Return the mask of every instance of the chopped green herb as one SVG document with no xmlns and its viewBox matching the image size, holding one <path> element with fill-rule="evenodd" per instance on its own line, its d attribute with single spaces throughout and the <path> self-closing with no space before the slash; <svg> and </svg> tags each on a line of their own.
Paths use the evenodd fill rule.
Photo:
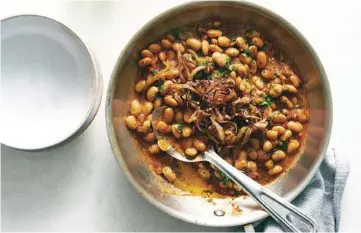
<svg viewBox="0 0 361 233">
<path fill-rule="evenodd" d="M 287 151 L 288 145 L 288 143 L 286 142 L 282 142 L 280 146 L 280 149 L 284 151 Z"/>
<path fill-rule="evenodd" d="M 279 76 L 279 75 L 275 73 L 273 76 L 274 78 L 278 78 Z"/>
<path fill-rule="evenodd" d="M 169 30 L 168 33 L 172 35 L 177 39 L 179 40 L 180 39 L 180 35 L 181 33 L 180 29 L 176 28 L 173 28 Z"/>
<path fill-rule="evenodd" d="M 160 91 L 164 89 L 164 82 L 159 88 Z"/>
<path fill-rule="evenodd" d="M 205 79 L 207 80 L 211 80 L 212 79 L 212 75 L 210 73 L 206 74 L 205 72 Z"/>
<path fill-rule="evenodd" d="M 239 120 L 236 120 L 236 123 L 239 128 L 243 127 L 241 126 L 246 126 L 247 124 L 246 120 L 241 119 L 237 119 Z M 244 108 L 239 105 L 237 105 L 237 109 L 238 108 L 241 110 Z"/>
<path fill-rule="evenodd" d="M 244 50 L 242 54 L 243 56 L 247 57 L 251 57 L 252 56 L 252 52 L 248 50 Z"/>
<path fill-rule="evenodd" d="M 228 185 L 229 183 L 230 182 L 231 182 L 229 178 L 222 172 L 220 172 L 221 177 L 221 181 L 224 185 Z"/>
<path fill-rule="evenodd" d="M 242 56 L 247 57 L 249 57 L 249 55 L 245 50 L 242 54 Z"/>
<path fill-rule="evenodd" d="M 205 71 L 203 70 L 202 70 L 198 72 L 194 75 L 193 79 L 196 80 L 210 80 L 212 76 L 211 75 L 211 74 L 203 72 Z"/>
<path fill-rule="evenodd" d="M 264 42 L 263 49 L 267 49 L 269 46 L 269 42 L 265 41 Z"/>
<path fill-rule="evenodd" d="M 231 58 L 229 56 L 226 60 L 226 64 L 228 64 L 229 65 L 231 61 Z"/>
<path fill-rule="evenodd" d="M 198 51 L 197 53 L 198 57 L 202 57 L 203 55 L 202 51 Z"/>
<path fill-rule="evenodd" d="M 177 129 L 178 131 L 182 131 L 182 130 L 184 126 L 182 123 L 178 123 L 177 125 Z"/>
<path fill-rule="evenodd" d="M 248 31 L 247 29 L 247 34 L 253 34 L 254 30 L 253 29 L 249 29 Z"/>
<path fill-rule="evenodd" d="M 271 96 L 267 95 L 269 96 L 266 96 L 265 100 L 259 105 L 261 106 L 270 106 L 271 105 L 273 100 Z"/>
<path fill-rule="evenodd" d="M 159 88 L 163 85 L 163 81 L 161 80 L 159 80 L 155 82 L 154 85 L 155 86 Z"/>
<path fill-rule="evenodd" d="M 226 75 L 230 74 L 231 70 L 227 67 L 219 67 L 217 71 L 216 70 L 216 75 L 219 77 L 224 76 L 228 76 Z"/>
<path fill-rule="evenodd" d="M 221 68 L 217 71 L 220 73 L 220 76 L 224 76 L 225 74 L 229 73 L 229 70 L 226 68 Z"/>
<path fill-rule="evenodd" d="M 159 91 L 155 96 L 156 99 L 161 99 L 162 97 L 161 93 Z"/>
<path fill-rule="evenodd" d="M 226 61 L 226 66 L 225 67 L 230 71 L 232 71 L 232 68 L 230 62 L 231 64 L 231 58 L 227 58 Z"/>
<path fill-rule="evenodd" d="M 203 61 L 198 65 L 205 66 L 207 65 L 207 62 L 206 61 Z"/>
<path fill-rule="evenodd" d="M 230 181 L 231 182 L 229 178 L 228 177 L 224 177 L 222 180 L 222 183 L 225 185 L 229 185 Z"/>
<path fill-rule="evenodd" d="M 157 70 L 153 70 L 151 71 L 152 75 L 154 75 L 158 73 L 158 71 Z"/>
</svg>

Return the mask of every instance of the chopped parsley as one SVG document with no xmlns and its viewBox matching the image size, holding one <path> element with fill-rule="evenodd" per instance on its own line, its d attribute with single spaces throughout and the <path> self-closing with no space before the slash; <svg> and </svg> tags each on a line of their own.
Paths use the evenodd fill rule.
<svg viewBox="0 0 361 233">
<path fill-rule="evenodd" d="M 180 36 L 181 32 L 180 29 L 176 28 L 173 28 L 169 30 L 168 33 L 169 34 L 173 35 L 177 40 L 181 39 Z"/>
<path fill-rule="evenodd" d="M 203 55 L 202 51 L 198 51 L 197 53 L 198 57 L 202 57 Z"/>
<path fill-rule="evenodd" d="M 286 142 L 282 142 L 279 147 L 281 150 L 286 151 L 287 151 L 288 145 L 288 143 Z"/>
<path fill-rule="evenodd" d="M 182 40 L 187 38 L 191 36 L 192 36 L 191 33 L 178 28 L 171 28 L 167 33 L 166 31 L 165 35 L 169 35 L 169 34 L 174 36 L 176 39 L 177 40 Z"/>
<path fill-rule="evenodd" d="M 260 106 L 270 106 L 271 105 L 273 100 L 271 96 L 267 95 L 269 96 L 266 96 L 265 100 L 261 103 L 260 102 Z"/>
<path fill-rule="evenodd" d="M 161 80 L 159 80 L 155 82 L 154 85 L 155 86 L 159 88 L 161 88 L 162 84 L 163 86 L 163 81 Z"/>
<path fill-rule="evenodd" d="M 227 57 L 229 58 L 226 58 L 226 62 L 225 67 L 218 67 L 217 71 L 219 71 L 221 72 L 216 74 L 219 76 L 223 76 L 230 73 L 232 71 L 231 62 L 231 58 Z"/>
<path fill-rule="evenodd" d="M 159 92 L 157 92 L 157 94 L 155 96 L 156 99 L 161 99 L 162 97 L 161 93 Z"/>
<path fill-rule="evenodd" d="M 157 70 L 153 70 L 151 71 L 152 75 L 154 75 L 158 73 L 158 71 Z"/>
<path fill-rule="evenodd" d="M 205 61 L 203 61 L 198 65 L 202 66 L 206 66 L 207 64 L 207 62 Z"/>
<path fill-rule="evenodd" d="M 221 178 L 221 182 L 225 185 L 227 185 L 231 182 L 230 178 L 227 177 L 224 173 L 220 171 Z"/>
<path fill-rule="evenodd" d="M 211 80 L 212 78 L 211 74 L 203 72 L 205 71 L 203 70 L 202 70 L 198 72 L 194 75 L 193 79 L 196 80 Z"/>
<path fill-rule="evenodd" d="M 230 67 L 219 67 L 216 72 L 216 76 L 219 77 L 226 76 L 230 74 L 231 70 L 231 69 L 228 68 Z"/>
<path fill-rule="evenodd" d="M 242 56 L 247 57 L 251 56 L 249 55 L 249 51 L 247 50 L 246 50 L 244 52 L 243 50 Z"/>
<path fill-rule="evenodd" d="M 239 119 L 237 119 L 236 122 L 237 126 L 240 128 L 243 126 L 247 126 L 248 125 L 247 121 L 249 120 Z M 239 105 L 236 106 L 239 107 L 241 109 L 242 109 L 244 108 Z"/>
<path fill-rule="evenodd" d="M 252 52 L 249 50 L 244 50 L 242 54 L 243 56 L 247 57 L 251 57 L 252 56 Z"/>
<path fill-rule="evenodd" d="M 279 76 L 279 75 L 275 73 L 273 76 L 274 78 L 278 78 Z"/>
<path fill-rule="evenodd" d="M 226 60 L 226 66 L 229 66 L 231 61 L 231 58 L 229 56 Z"/>
<path fill-rule="evenodd" d="M 178 123 L 177 125 L 177 129 L 178 131 L 182 131 L 182 130 L 184 126 L 182 123 Z"/>
<path fill-rule="evenodd" d="M 160 91 L 164 89 L 164 82 L 159 88 Z"/>
<path fill-rule="evenodd" d="M 253 29 L 249 29 L 248 31 L 247 29 L 247 34 L 253 34 L 254 30 Z"/>
</svg>

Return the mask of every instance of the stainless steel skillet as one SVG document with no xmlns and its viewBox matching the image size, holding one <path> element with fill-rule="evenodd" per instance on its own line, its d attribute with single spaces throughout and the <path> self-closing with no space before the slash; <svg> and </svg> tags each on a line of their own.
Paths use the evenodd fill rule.
<svg viewBox="0 0 361 233">
<path fill-rule="evenodd" d="M 329 86 L 325 72 L 319 59 L 307 40 L 291 25 L 287 21 L 268 10 L 254 4 L 245 2 L 212 2 L 194 2 L 178 6 L 165 12 L 153 19 L 141 29 L 130 41 L 123 51 L 115 65 L 109 84 L 106 101 L 106 120 L 109 140 L 115 156 L 120 166 L 138 192 L 154 205 L 169 214 L 180 219 L 197 224 L 211 226 L 231 226 L 247 224 L 264 218 L 268 215 L 256 206 L 255 202 L 250 199 L 238 199 L 234 200 L 220 199 L 213 200 L 216 204 L 209 203 L 204 198 L 191 196 L 165 195 L 159 184 L 161 182 L 158 176 L 152 173 L 144 159 L 139 148 L 124 125 L 123 118 L 127 113 L 128 101 L 133 95 L 133 87 L 137 71 L 137 59 L 141 48 L 160 37 L 167 30 L 211 17 L 216 17 L 252 26 L 258 29 L 272 40 L 277 42 L 277 47 L 293 56 L 293 66 L 297 68 L 298 72 L 305 80 L 305 86 L 307 90 L 311 117 L 307 133 L 306 146 L 303 154 L 295 166 L 285 175 L 268 187 L 272 190 L 289 201 L 293 200 L 308 184 L 322 161 L 330 136 L 332 121 L 332 100 Z M 235 202 L 243 210 L 242 214 L 237 216 L 232 215 L 232 206 Z M 213 213 L 219 209 L 226 213 L 221 218 Z"/>
</svg>

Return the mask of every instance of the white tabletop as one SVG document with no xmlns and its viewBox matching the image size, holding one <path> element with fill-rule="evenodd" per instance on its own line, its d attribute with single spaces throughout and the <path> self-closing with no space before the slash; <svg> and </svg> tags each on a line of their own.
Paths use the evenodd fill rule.
<svg viewBox="0 0 361 233">
<path fill-rule="evenodd" d="M 197 226 L 183 222 L 167 215 L 158 210 L 135 192 L 119 168 L 112 154 L 107 138 L 105 126 L 104 97 L 103 102 L 94 121 L 84 134 L 65 146 L 50 151 L 33 153 L 21 152 L 2 146 L 1 152 L 1 192 L 2 230 L 10 231 L 215 231 L 223 231 L 228 229 L 215 229 Z M 350 231 L 358 229 L 361 191 L 359 179 L 361 172 L 358 166 L 361 162 L 361 156 L 358 149 L 360 142 L 361 123 L 359 119 L 361 114 L 361 9 L 356 1 L 280 1 L 276 0 L 262 1 L 255 1 L 278 13 L 297 27 L 311 43 L 320 57 L 328 75 L 332 91 L 334 107 L 334 122 L 330 148 L 335 148 L 337 155 L 351 162 L 351 171 L 342 203 L 341 231 Z M 67 25 L 83 39 L 95 54 L 101 67 L 106 88 L 114 64 L 124 45 L 141 26 L 160 12 L 183 1 L 170 1 L 60 2 L 2 1 L 0 9 L 0 19 L 17 14 L 39 14 L 53 18 Z"/>
</svg>

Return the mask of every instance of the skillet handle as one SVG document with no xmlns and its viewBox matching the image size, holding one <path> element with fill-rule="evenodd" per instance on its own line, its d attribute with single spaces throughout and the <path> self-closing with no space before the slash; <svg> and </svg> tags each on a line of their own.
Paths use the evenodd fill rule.
<svg viewBox="0 0 361 233">
<path fill-rule="evenodd" d="M 301 212 L 298 208 L 256 182 L 225 161 L 212 149 L 205 152 L 204 155 L 205 160 L 206 160 L 213 164 L 237 184 L 243 188 L 243 190 L 256 200 L 268 214 L 274 218 L 286 231 L 291 232 L 304 232 L 306 227 L 311 230 L 308 232 L 317 232 L 315 221 Z M 303 228 L 296 227 L 291 221 L 291 219 L 295 219 L 299 225 Z"/>
</svg>

